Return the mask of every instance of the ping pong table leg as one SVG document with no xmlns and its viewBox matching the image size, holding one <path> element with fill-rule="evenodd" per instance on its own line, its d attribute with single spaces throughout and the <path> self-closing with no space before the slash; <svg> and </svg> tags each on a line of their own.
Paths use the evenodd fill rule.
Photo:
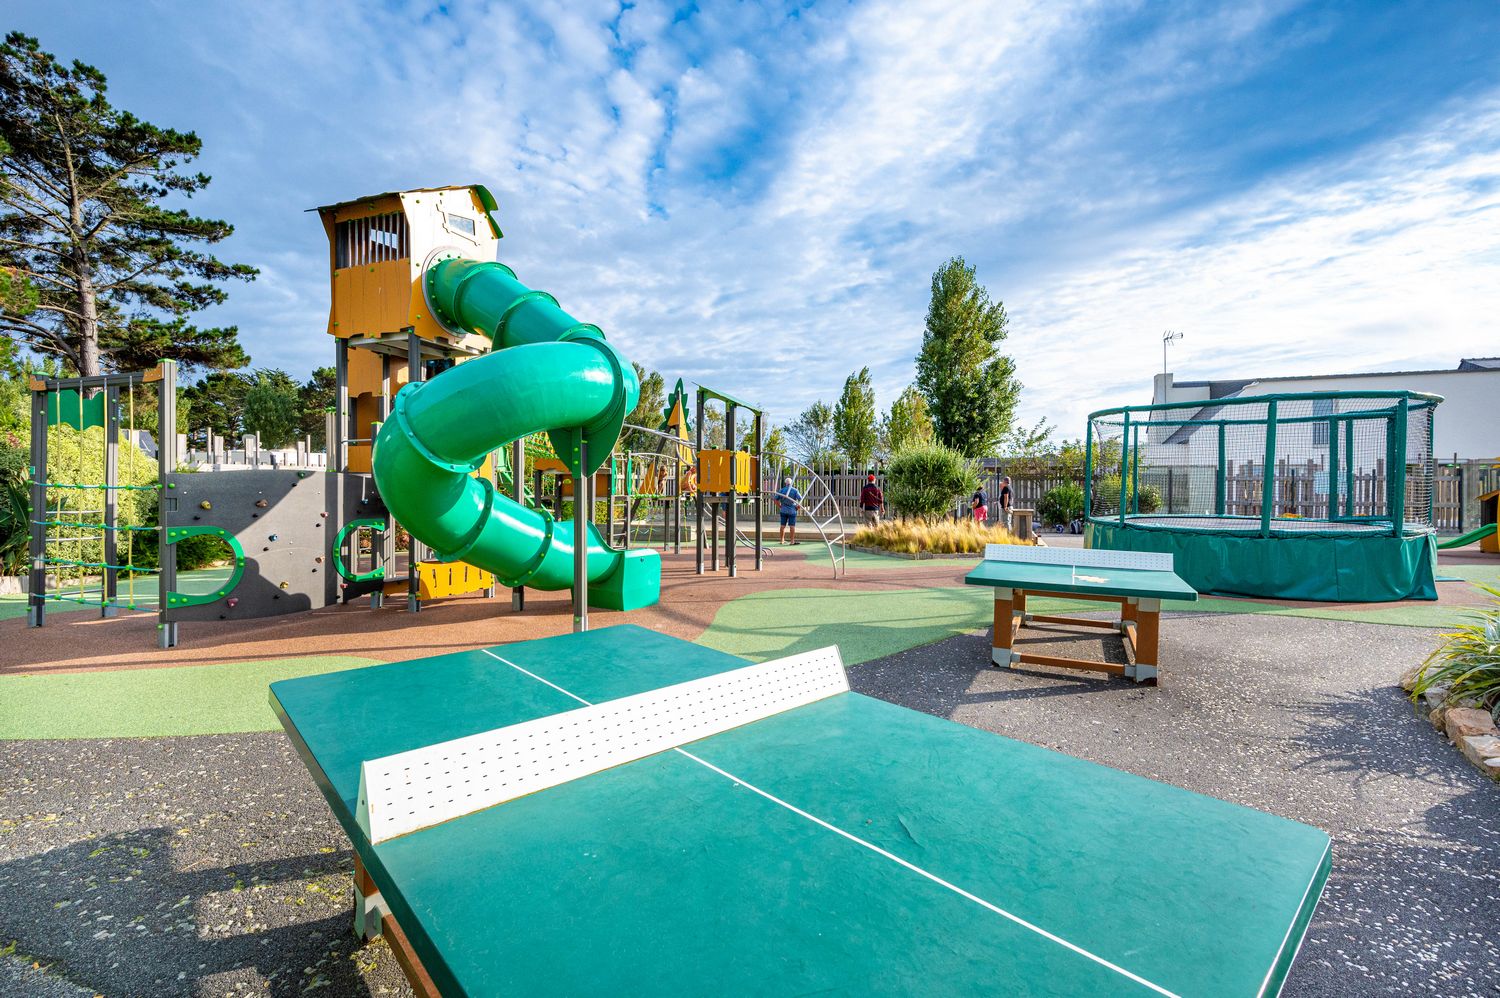
<svg viewBox="0 0 1500 998">
<path fill-rule="evenodd" d="M 1129 603 L 1122 610 L 1122 618 L 1126 609 L 1130 610 L 1130 618 L 1122 626 L 1134 653 L 1134 665 L 1127 667 L 1126 675 L 1138 682 L 1155 681 L 1158 675 L 1159 653 L 1159 629 L 1160 599 L 1138 599 L 1132 607 Z"/>
<path fill-rule="evenodd" d="M 376 886 L 356 853 L 353 883 L 354 891 L 354 929 L 356 935 L 366 940 L 372 940 L 382 935 L 382 919 L 389 914 L 389 910 Z"/>
<path fill-rule="evenodd" d="M 994 591 L 994 606 L 992 648 L 992 664 L 1007 668 L 1014 668 L 1017 658 L 1012 650 L 1016 625 L 1015 618 L 1017 595 L 1012 589 L 997 587 Z M 1024 606 L 1024 595 L 1020 597 Z"/>
</svg>

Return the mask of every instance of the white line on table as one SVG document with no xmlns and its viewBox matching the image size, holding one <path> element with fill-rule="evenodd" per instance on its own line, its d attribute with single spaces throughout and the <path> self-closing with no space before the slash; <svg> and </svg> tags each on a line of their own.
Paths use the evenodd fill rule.
<svg viewBox="0 0 1500 998">
<path fill-rule="evenodd" d="M 1168 998 L 1181 998 L 1177 994 L 1036 925 L 862 838 L 832 824 L 679 747 L 673 751 L 777 805 L 897 864 L 962 897 L 1036 934 Z M 580 703 L 590 707 L 593 703 L 501 656 L 488 649 L 478 649 L 496 660 L 546 685 Z"/>
</svg>

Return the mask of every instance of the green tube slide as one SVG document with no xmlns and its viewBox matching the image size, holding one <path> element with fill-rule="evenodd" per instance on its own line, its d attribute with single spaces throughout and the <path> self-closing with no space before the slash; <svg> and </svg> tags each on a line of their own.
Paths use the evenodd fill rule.
<svg viewBox="0 0 1500 998">
<path fill-rule="evenodd" d="M 634 370 L 596 327 L 573 319 L 545 292 L 528 289 L 504 264 L 445 258 L 430 266 L 423 277 L 429 306 L 438 320 L 456 332 L 482 334 L 491 340 L 493 351 L 400 391 L 375 441 L 373 473 L 382 498 L 393 517 L 444 561 L 463 561 L 496 574 L 504 585 L 556 590 L 571 588 L 574 568 L 574 525 L 520 504 L 498 492 L 487 479 L 470 475 L 490 452 L 533 432 L 545 431 L 577 481 L 606 463 L 627 414 L 636 404 L 640 388 Z M 625 611 L 657 602 L 661 561 L 655 551 L 610 549 L 591 522 L 586 558 L 590 605 Z M 588 467 L 579 469 L 581 449 Z"/>
<path fill-rule="evenodd" d="M 1499 525 L 1490 522 L 1464 534 L 1441 541 L 1436 545 L 1440 549 L 1452 549 L 1466 546 L 1488 537 L 1496 532 Z"/>
</svg>

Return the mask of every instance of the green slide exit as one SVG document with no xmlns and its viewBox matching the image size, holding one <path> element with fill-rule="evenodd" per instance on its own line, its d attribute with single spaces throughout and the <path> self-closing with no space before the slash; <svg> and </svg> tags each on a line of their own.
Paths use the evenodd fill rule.
<svg viewBox="0 0 1500 998">
<path fill-rule="evenodd" d="M 1500 524 L 1490 523 L 1481 526 L 1458 536 L 1452 537 L 1437 543 L 1438 549 L 1450 549 L 1463 547 L 1483 539 L 1496 532 Z"/>
<path fill-rule="evenodd" d="M 502 264 L 450 258 L 432 265 L 424 275 L 428 303 L 439 320 L 455 331 L 479 333 L 490 338 L 494 351 L 400 390 L 374 444 L 373 473 L 382 498 L 393 517 L 444 561 L 463 561 L 494 573 L 504 585 L 551 590 L 570 588 L 573 576 L 573 524 L 520 504 L 498 492 L 488 480 L 470 475 L 490 452 L 526 435 L 543 430 L 578 481 L 580 442 L 588 464 L 580 473 L 591 476 L 606 460 L 640 391 L 634 369 L 593 325 L 576 321 L 548 293 L 527 288 Z M 622 611 L 655 603 L 659 597 L 660 559 L 654 550 L 611 550 L 590 522 L 587 558 L 589 604 Z"/>
</svg>

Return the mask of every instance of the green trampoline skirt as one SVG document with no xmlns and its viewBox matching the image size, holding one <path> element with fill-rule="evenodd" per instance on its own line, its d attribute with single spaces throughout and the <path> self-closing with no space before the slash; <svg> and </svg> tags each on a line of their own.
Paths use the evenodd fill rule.
<svg viewBox="0 0 1500 998">
<path fill-rule="evenodd" d="M 1172 553 L 1175 573 L 1203 594 L 1333 602 L 1383 602 L 1412 599 L 1435 600 L 1436 537 L 1429 531 L 1417 531 L 1398 537 L 1372 530 L 1311 529 L 1311 522 L 1269 537 L 1234 531 L 1212 521 L 1195 526 L 1133 524 L 1128 517 L 1124 524 L 1116 520 L 1090 520 L 1085 529 L 1085 544 L 1091 548 Z"/>
</svg>

